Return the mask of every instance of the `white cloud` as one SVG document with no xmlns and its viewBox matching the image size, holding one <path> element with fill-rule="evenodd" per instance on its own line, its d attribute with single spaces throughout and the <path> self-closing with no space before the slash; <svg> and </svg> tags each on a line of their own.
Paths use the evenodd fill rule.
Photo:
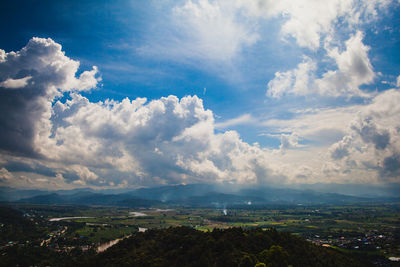
<svg viewBox="0 0 400 267">
<path fill-rule="evenodd" d="M 55 111 L 60 121 L 54 135 L 54 140 L 58 145 L 49 149 L 47 156 L 57 160 L 74 164 L 83 163 L 98 172 L 102 168 L 106 173 L 120 172 L 120 177 L 115 177 L 114 184 L 122 183 L 122 178 L 130 177 L 128 184 L 147 185 L 155 183 L 170 184 L 185 182 L 207 182 L 224 181 L 256 183 L 260 180 L 273 182 L 269 172 L 267 161 L 263 161 L 264 156 L 260 148 L 251 146 L 243 142 L 235 132 L 226 132 L 222 134 L 214 134 L 214 120 L 212 112 L 208 110 L 204 110 L 202 102 L 198 97 L 185 97 L 179 100 L 175 95 L 146 103 L 144 99 L 131 100 L 126 99 L 121 102 L 111 101 L 103 103 L 91 103 L 80 95 L 74 94 L 71 101 L 64 103 L 56 102 Z M 262 177 L 254 170 L 255 163 L 259 170 L 264 169 L 267 176 Z"/>
<path fill-rule="evenodd" d="M 113 177 L 105 180 L 120 185 L 127 178 L 128 185 L 139 185 L 204 182 L 260 183 L 305 182 L 377 182 L 382 181 L 379 176 L 383 169 L 373 171 L 363 165 L 363 161 L 350 160 L 350 156 L 363 147 L 353 148 L 356 138 L 348 132 L 356 133 L 354 119 L 358 114 L 378 112 L 378 107 L 384 108 L 379 113 L 379 117 L 386 115 L 392 118 L 383 125 L 384 118 L 374 129 L 371 125 L 358 127 L 365 136 L 364 140 L 371 148 L 382 152 L 394 148 L 395 144 L 385 142 L 385 132 L 390 132 L 390 142 L 394 140 L 392 134 L 397 126 L 393 121 L 397 115 L 395 108 L 392 114 L 384 114 L 391 111 L 390 106 L 380 107 L 386 101 L 383 94 L 376 97 L 371 104 L 332 109 L 307 111 L 299 114 L 293 120 L 272 120 L 262 123 L 271 130 L 280 132 L 281 142 L 280 153 L 243 142 L 234 130 L 215 135 L 215 126 L 212 112 L 203 108 L 201 99 L 194 97 L 186 97 L 181 99 L 171 96 L 147 103 L 144 99 L 126 100 L 120 102 L 92 103 L 77 94 L 67 104 L 57 103 L 64 106 L 59 113 L 67 123 L 63 126 L 59 126 L 54 137 L 59 146 L 50 150 L 52 157 L 60 161 L 78 164 L 77 159 L 100 177 L 96 179 L 79 179 L 93 185 L 107 177 Z M 380 160 L 395 170 L 396 153 L 386 153 Z M 314 145 L 300 145 L 298 139 L 304 139 Z M 395 92 L 391 103 L 396 103 Z M 365 161 L 368 157 L 364 155 L 361 159 Z M 369 157 L 374 155 L 370 150 Z M 388 92 L 386 98 L 390 97 Z"/>
<path fill-rule="evenodd" d="M 227 120 L 223 122 L 217 123 L 215 124 L 215 128 L 219 128 L 222 129 L 238 125 L 249 124 L 255 123 L 257 122 L 256 119 L 251 116 L 251 114 L 244 114 L 240 116 L 239 117 Z"/>
<path fill-rule="evenodd" d="M 304 0 L 294 1 L 268 1 L 261 0 L 249 1 L 239 0 L 237 5 L 246 9 L 249 16 L 259 17 L 267 19 L 271 19 L 276 18 L 283 19 L 281 30 L 281 34 L 285 38 L 290 36 L 295 39 L 298 45 L 314 50 L 320 46 L 321 35 L 326 34 L 332 30 L 334 22 L 340 17 L 351 12 L 353 1 L 334 0 L 325 2 Z"/>
<path fill-rule="evenodd" d="M 332 157 L 336 160 L 343 160 L 337 164 L 341 164 L 341 168 L 344 169 L 356 166 L 356 167 L 375 174 L 378 179 L 393 181 L 399 181 L 400 175 L 400 126 L 399 113 L 400 111 L 397 104 L 400 99 L 400 92 L 397 90 L 390 90 L 382 93 L 373 99 L 372 103 L 362 108 L 347 130 L 347 135 L 340 141 L 332 146 Z M 343 153 L 336 154 L 336 149 L 342 149 Z"/>
<path fill-rule="evenodd" d="M 400 125 L 398 101 L 400 101 L 400 91 L 393 89 L 381 93 L 374 97 L 366 104 L 339 108 L 307 111 L 303 113 L 298 113 L 293 119 L 285 120 L 268 120 L 263 123 L 271 132 L 280 133 L 285 137 L 281 141 L 281 148 L 298 144 L 297 139 L 290 143 L 288 132 L 295 133 L 301 139 L 306 141 L 308 145 L 292 150 L 287 150 L 283 153 L 277 153 L 270 160 L 271 166 L 281 166 L 283 174 L 287 177 L 290 182 L 300 182 L 300 178 L 307 182 L 363 183 L 375 183 L 400 182 Z"/>
<path fill-rule="evenodd" d="M 237 0 L 236 3 L 239 7 L 244 7 L 247 11 L 249 16 L 260 17 L 268 19 L 282 17 L 284 21 L 281 28 L 282 37 L 293 37 L 299 46 L 305 47 L 314 50 L 320 47 L 321 40 L 327 36 L 330 38 L 334 37 L 334 30 L 339 20 L 344 20 L 339 26 L 351 28 L 358 24 L 364 23 L 376 18 L 379 10 L 384 10 L 391 1 L 389 0 L 364 0 L 360 1 L 348 0 L 332 0 L 328 1 L 308 0 L 299 0 L 295 1 L 285 0 L 281 1 L 263 0 L 255 0 L 251 1 L 241 0 Z"/>
<path fill-rule="evenodd" d="M 4 183 L 5 182 L 7 182 L 13 178 L 13 176 L 7 169 L 3 167 L 3 168 L 0 169 L 0 181 Z"/>
<path fill-rule="evenodd" d="M 384 9 L 390 1 L 370 0 L 361 1 L 345 0 L 331 0 L 326 2 L 305 0 L 292 1 L 288 0 L 281 1 L 259 0 L 248 1 L 240 0 L 231 1 L 225 0 L 188 0 L 181 4 L 176 5 L 172 10 L 172 15 L 163 19 L 162 23 L 164 27 L 168 27 L 168 35 L 162 35 L 162 45 L 159 39 L 152 40 L 148 45 L 142 47 L 138 50 L 150 54 L 154 53 L 163 54 L 176 60 L 181 57 L 204 59 L 215 61 L 230 61 L 240 53 L 244 47 L 252 45 L 261 38 L 258 27 L 260 20 L 265 20 L 269 22 L 274 19 L 282 20 L 281 33 L 284 38 L 293 37 L 300 46 L 314 50 L 320 47 L 321 39 L 328 35 L 333 38 L 333 31 L 340 18 L 347 22 L 349 28 L 376 16 L 378 10 Z"/>
<path fill-rule="evenodd" d="M 309 48 L 313 50 L 317 49 L 320 45 L 321 35 L 329 33 L 333 30 L 333 23 L 339 18 L 349 14 L 352 6 L 352 1 L 334 0 L 332 1 L 323 1 L 325 2 L 317 1 L 285 1 L 284 6 L 281 11 L 285 17 L 286 13 L 289 18 L 282 26 L 282 34 L 285 36 L 290 36 L 296 39 L 297 42 L 300 46 Z"/>
<path fill-rule="evenodd" d="M 266 128 L 281 135 L 281 153 L 244 142 L 236 131 L 216 133 L 215 128 L 260 121 L 247 114 L 220 124 L 215 124 L 213 112 L 204 108 L 202 100 L 196 96 L 187 96 L 180 99 L 175 96 L 164 97 L 150 101 L 141 98 L 118 101 L 111 100 L 95 103 L 79 94 L 78 90 L 86 90 L 95 84 L 96 69 L 76 79 L 77 62 L 66 57 L 59 45 L 48 39 L 35 38 L 22 51 L 6 53 L 0 65 L 1 82 L 25 69 L 37 68 L 35 72 L 23 74 L 33 76 L 26 87 L 9 90 L 1 87 L 1 106 L 7 117 L 0 117 L 1 135 L 0 173 L 8 185 L 43 186 L 62 188 L 77 186 L 113 186 L 118 187 L 165 184 L 223 182 L 250 184 L 264 183 L 333 182 L 357 181 L 362 182 L 397 181 L 399 176 L 400 140 L 398 119 L 400 95 L 398 91 L 393 90 L 379 94 L 369 104 L 332 109 L 310 110 L 298 113 L 291 120 L 271 120 L 260 123 Z M 63 102 L 55 97 L 69 89 L 67 100 Z M 23 129 L 24 136 L 15 136 L 16 129 Z M 300 145 L 298 139 L 308 141 L 311 145 Z M 337 53 L 339 62 L 341 53 Z M 294 84 L 302 82 L 290 81 Z"/>
<path fill-rule="evenodd" d="M 290 133 L 295 132 L 300 138 L 314 142 L 318 146 L 329 144 L 336 142 L 343 138 L 346 134 L 349 124 L 357 114 L 361 106 L 354 106 L 337 108 L 317 109 L 298 113 L 294 118 L 288 119 L 272 119 L 262 122 L 262 125 L 268 128 L 271 132 Z"/>
<path fill-rule="evenodd" d="M 2 165 L 5 169 L 10 164 L 14 164 L 13 176 L 26 178 L 11 179 L 19 186 L 24 183 L 29 187 L 43 185 L 48 181 L 49 186 L 65 187 L 72 186 L 103 186 L 112 183 L 116 186 L 128 186 L 225 181 L 255 183 L 285 179 L 276 175 L 268 167 L 268 162 L 260 147 L 251 146 L 242 141 L 236 132 L 226 132 L 218 135 L 214 131 L 214 116 L 210 110 L 205 110 L 201 99 L 196 96 L 187 96 L 179 99 L 175 96 L 169 96 L 147 102 L 143 97 L 133 100 L 125 99 L 121 101 L 107 100 L 103 102 L 94 103 L 79 94 L 78 90 L 87 90 L 97 84 L 96 69 L 82 73 L 79 78 L 75 77 L 79 63 L 67 57 L 61 50 L 61 46 L 50 39 L 33 38 L 26 47 L 17 52 L 6 53 L 0 67 L 3 71 L 0 75 L 0 81 L 7 79 L 24 70 L 33 70 L 25 74 L 32 77 L 28 86 L 11 90 L 2 87 L 2 108 L 7 117 L 1 117 L 2 133 L 1 139 Z M 57 101 L 56 97 L 69 90 L 69 97 L 65 102 Z M 16 136 L 15 132 L 22 127 L 24 136 Z"/>
<path fill-rule="evenodd" d="M 165 33 L 153 33 L 153 35 L 161 36 L 162 41 L 152 39 L 148 44 L 143 46 L 138 49 L 141 53 L 166 57 L 170 59 L 184 61 L 188 59 L 193 60 L 208 60 L 215 63 L 216 62 L 229 63 L 242 51 L 244 47 L 252 45 L 258 40 L 259 36 L 257 30 L 256 22 L 249 18 L 243 18 L 240 10 L 235 7 L 230 1 L 218 1 L 200 0 L 196 1 L 188 0 L 181 4 L 175 6 L 166 21 L 159 22 L 165 27 L 169 27 L 167 36 Z"/>
<path fill-rule="evenodd" d="M 230 60 L 240 52 L 243 46 L 247 46 L 252 44 L 259 38 L 250 24 L 236 22 L 240 16 L 239 11 L 231 7 L 231 3 L 224 1 L 216 1 L 200 0 L 196 3 L 189 0 L 183 6 L 174 8 L 175 19 L 178 21 L 178 28 L 183 31 L 185 35 L 184 40 L 186 40 L 186 50 L 192 50 L 193 54 L 201 58 L 209 58 L 213 60 Z"/>
<path fill-rule="evenodd" d="M 303 62 L 298 65 L 296 69 L 291 70 L 284 72 L 275 72 L 275 78 L 268 83 L 267 95 L 271 97 L 278 98 L 286 94 L 303 95 L 308 94 L 311 89 L 312 84 L 309 82 L 313 80 L 312 79 L 316 68 L 316 64 L 308 57 L 304 57 Z"/>
<path fill-rule="evenodd" d="M 230 62 L 242 52 L 244 48 L 252 45 L 262 38 L 259 28 L 261 23 L 281 23 L 280 31 L 283 39 L 294 38 L 298 45 L 315 51 L 326 37 L 334 38 L 334 31 L 340 21 L 340 27 L 352 28 L 363 23 L 370 21 L 377 16 L 378 11 L 383 10 L 387 7 L 391 0 L 332 0 L 323 2 L 315 0 L 280 1 L 264 0 L 185 0 L 183 4 L 179 3 L 174 6 L 171 13 L 161 17 L 157 23 L 163 26 L 164 32 L 152 31 L 147 43 L 138 49 L 141 53 L 166 57 L 174 60 L 197 59 L 215 62 Z"/>
<path fill-rule="evenodd" d="M 396 87 L 400 87 L 400 74 L 397 78 L 396 83 Z"/>
<path fill-rule="evenodd" d="M 267 95 L 271 97 L 278 98 L 286 94 L 299 95 L 316 94 L 335 97 L 342 96 L 359 96 L 368 97 L 371 95 L 360 90 L 360 86 L 372 83 L 375 76 L 373 68 L 368 57 L 368 53 L 369 47 L 362 43 L 363 35 L 360 31 L 350 37 L 345 43 L 345 50 L 340 52 L 338 47 L 332 48 L 328 46 L 326 48 L 328 57 L 336 63 L 337 69 L 328 71 L 322 74 L 322 78 L 316 78 L 316 63 L 306 56 L 303 60 L 295 69 L 284 72 L 275 72 L 275 78 L 268 82 L 268 86 Z"/>
<path fill-rule="evenodd" d="M 16 79 L 9 78 L 6 80 L 0 83 L 0 87 L 2 87 L 11 89 L 18 88 L 22 88 L 26 86 L 27 86 L 28 82 L 32 77 L 31 76 L 27 76 L 27 77 Z"/>
<path fill-rule="evenodd" d="M 332 49 L 328 48 L 328 56 L 335 60 L 338 69 L 334 71 L 329 71 L 323 74 L 321 79 L 315 80 L 315 85 L 320 94 L 325 95 L 339 96 L 340 95 L 366 95 L 358 87 L 365 84 L 370 84 L 373 80 L 375 76 L 373 69 L 368 57 L 368 53 L 369 47 L 364 45 L 362 41 L 364 35 L 360 32 L 355 33 L 345 44 L 346 50 L 340 53 L 338 48 L 336 47 Z"/>
<path fill-rule="evenodd" d="M 345 63 L 332 55 L 330 60 L 340 64 L 337 70 L 328 70 L 318 83 L 319 89 L 312 83 L 308 88 L 306 84 L 315 81 L 316 71 L 320 76 L 321 57 L 321 51 L 327 43 L 331 43 L 338 47 L 343 48 L 343 38 L 347 38 L 350 34 L 354 34 L 366 24 L 372 22 L 377 19 L 379 14 L 386 10 L 391 0 L 335 0 L 323 1 L 311 0 L 283 1 L 261 0 L 186 0 L 182 2 L 172 4 L 172 8 L 164 3 L 163 10 L 169 10 L 157 16 L 144 41 L 136 48 L 135 52 L 158 60 L 175 61 L 191 65 L 222 77 L 234 83 L 241 82 L 246 79 L 249 64 L 243 64 L 247 56 L 259 55 L 259 58 L 269 58 L 271 51 L 263 51 L 264 47 L 275 47 L 282 46 L 282 42 L 296 43 L 307 56 L 296 68 L 289 70 L 280 70 L 275 73 L 275 78 L 269 84 L 270 88 L 268 96 L 279 97 L 287 93 L 295 95 L 303 95 L 316 92 L 331 96 L 336 96 L 348 93 L 352 95 L 360 95 L 359 85 L 369 84 L 368 73 L 364 73 L 363 77 L 352 78 L 339 68 L 346 68 Z M 351 56 L 346 53 L 339 53 L 342 57 Z M 278 36 L 270 36 L 276 34 L 275 28 L 279 29 Z M 338 86 L 332 89 L 331 82 Z M 350 51 L 355 55 L 357 51 Z M 264 42 L 268 40 L 268 46 Z M 362 56 L 362 50 L 358 56 Z M 259 46 L 254 45 L 259 42 Z"/>
<path fill-rule="evenodd" d="M 301 146 L 298 142 L 299 137 L 298 136 L 296 133 L 292 133 L 290 134 L 281 134 L 281 144 L 279 148 L 282 153 L 283 151 L 283 153 L 288 149 L 299 147 L 301 147 Z"/>
</svg>

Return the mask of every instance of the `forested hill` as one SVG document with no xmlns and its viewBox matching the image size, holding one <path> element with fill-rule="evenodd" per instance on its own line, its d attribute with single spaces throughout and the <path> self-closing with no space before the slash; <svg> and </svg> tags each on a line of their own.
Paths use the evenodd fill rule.
<svg viewBox="0 0 400 267">
<path fill-rule="evenodd" d="M 82 266 L 212 266 L 285 266 L 365 266 L 365 263 L 361 263 L 333 249 L 321 247 L 308 242 L 288 233 L 277 232 L 276 230 L 248 229 L 234 228 L 223 230 L 216 229 L 210 232 L 203 232 L 185 227 L 179 227 L 159 230 L 149 230 L 143 233 L 138 233 L 120 242 L 103 253 L 90 257 L 82 262 Z"/>
</svg>

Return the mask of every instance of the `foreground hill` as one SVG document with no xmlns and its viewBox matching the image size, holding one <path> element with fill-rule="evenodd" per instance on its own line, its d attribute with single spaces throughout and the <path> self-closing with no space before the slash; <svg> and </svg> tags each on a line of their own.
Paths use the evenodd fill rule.
<svg viewBox="0 0 400 267">
<path fill-rule="evenodd" d="M 29 218 L 24 216 L 22 212 L 17 210 L 8 208 L 9 207 L 0 206 L 0 245 L 4 244 L 11 240 L 16 241 L 25 240 L 30 238 L 33 239 L 39 237 L 45 233 L 44 229 L 37 226 L 33 221 L 29 220 Z"/>
<path fill-rule="evenodd" d="M 278 232 L 273 229 L 265 231 L 258 229 L 245 230 L 240 228 L 234 228 L 223 230 L 216 229 L 211 232 L 203 232 L 185 227 L 178 227 L 158 230 L 152 230 L 142 233 L 138 233 L 120 242 L 103 253 L 88 258 L 81 262 L 81 266 L 203 266 L 256 266 L 289 266 L 366 266 L 365 262 L 361 263 L 354 259 L 333 249 L 318 246 L 287 233 Z"/>
</svg>

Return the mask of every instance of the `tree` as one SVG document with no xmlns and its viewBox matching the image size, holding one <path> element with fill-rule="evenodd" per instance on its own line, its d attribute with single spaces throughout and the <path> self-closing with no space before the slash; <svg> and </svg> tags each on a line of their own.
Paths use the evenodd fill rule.
<svg viewBox="0 0 400 267">
<path fill-rule="evenodd" d="M 253 258 L 248 255 L 244 255 L 241 259 L 239 265 L 241 267 L 253 267 L 255 262 Z"/>
<path fill-rule="evenodd" d="M 282 247 L 278 245 L 274 245 L 269 249 L 264 250 L 259 254 L 258 259 L 269 267 L 287 267 L 288 263 L 289 254 Z"/>
</svg>

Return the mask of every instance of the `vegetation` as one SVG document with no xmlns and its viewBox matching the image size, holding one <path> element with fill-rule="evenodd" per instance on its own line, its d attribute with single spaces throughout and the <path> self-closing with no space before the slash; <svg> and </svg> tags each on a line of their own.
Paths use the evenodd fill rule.
<svg viewBox="0 0 400 267">
<path fill-rule="evenodd" d="M 112 266 L 248 266 L 252 267 L 259 263 L 277 267 L 290 265 L 295 266 L 365 266 L 365 265 L 335 250 L 321 247 L 284 232 L 280 233 L 273 229 L 265 230 L 258 228 L 245 230 L 241 228 L 215 229 L 210 232 L 202 232 L 186 227 L 177 227 L 165 229 L 152 230 L 142 233 L 137 233 L 114 246 L 105 252 L 87 259 L 82 266 L 97 266 L 101 265 Z"/>
<path fill-rule="evenodd" d="M 186 208 L 174 206 L 169 208 L 138 208 L 95 206 L 54 205 L 15 203 L 8 206 L 0 206 L 0 266 L 167 266 L 291 266 L 368 266 L 372 264 L 376 266 L 400 266 L 398 262 L 391 262 L 388 257 L 400 257 L 400 218 L 399 205 L 395 203 L 369 203 L 341 205 L 283 205 L 231 207 L 222 205 L 217 208 Z M 99 254 L 97 249 L 105 246 L 109 249 Z M 113 240 L 117 245 L 110 247 L 106 244 Z"/>
<path fill-rule="evenodd" d="M 10 242 L 10 241 L 14 242 L 38 238 L 43 235 L 46 231 L 46 229 L 37 225 L 28 215 L 20 211 L 0 206 L 0 244 L 4 244 Z"/>
</svg>

